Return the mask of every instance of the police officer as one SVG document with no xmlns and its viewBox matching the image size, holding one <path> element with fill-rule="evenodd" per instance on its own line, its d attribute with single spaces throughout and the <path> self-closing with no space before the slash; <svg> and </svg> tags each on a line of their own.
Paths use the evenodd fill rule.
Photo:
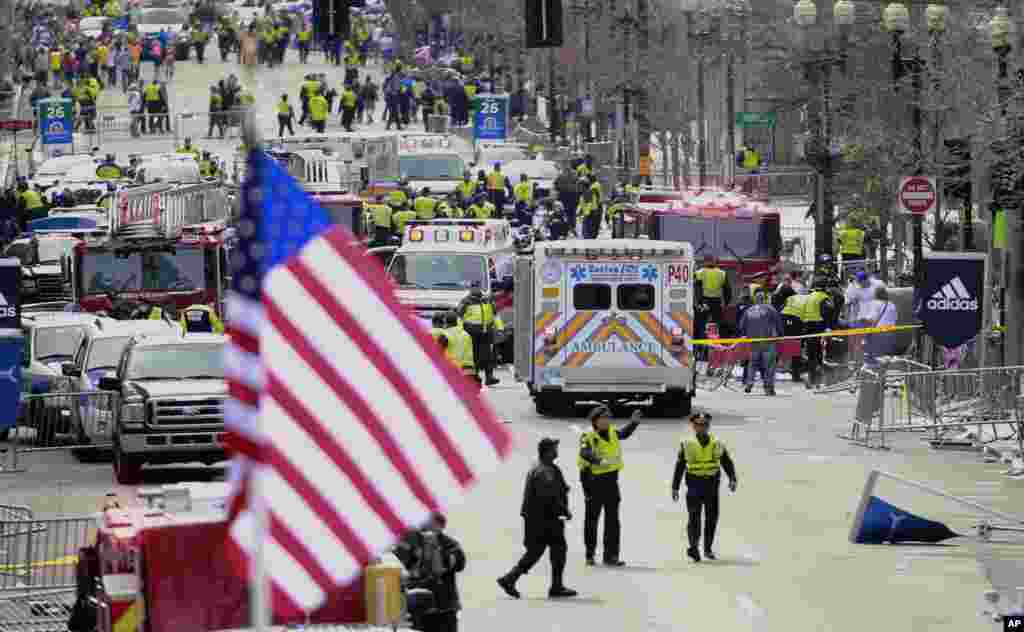
<svg viewBox="0 0 1024 632">
<path fill-rule="evenodd" d="M 623 233 L 621 226 L 616 227 L 616 219 L 623 211 L 631 206 L 629 199 L 624 192 L 622 194 L 613 198 L 608 206 L 606 213 L 606 219 L 608 224 L 612 231 L 613 238 L 617 237 L 622 238 L 627 237 Z"/>
<path fill-rule="evenodd" d="M 533 204 L 533 198 L 534 192 L 533 185 L 529 180 L 527 174 L 523 173 L 520 176 L 520 182 L 513 187 L 513 194 L 515 202 L 515 207 L 517 214 L 524 210 L 529 209 Z"/>
<path fill-rule="evenodd" d="M 486 187 L 491 203 L 500 211 L 504 210 L 506 188 L 508 185 L 508 181 L 505 175 L 501 171 L 501 164 L 496 162 L 493 169 L 486 177 Z"/>
<path fill-rule="evenodd" d="M 495 316 L 495 309 L 492 301 L 483 295 L 481 288 L 474 288 L 467 298 L 463 300 L 459 307 L 458 312 L 462 319 L 465 329 L 472 338 L 473 346 L 473 352 L 477 370 L 482 370 L 486 377 L 485 383 L 489 386 L 498 384 L 499 380 L 494 377 L 493 372 L 492 355 L 493 331 Z"/>
<path fill-rule="evenodd" d="M 392 236 L 393 218 L 392 220 L 393 210 L 389 205 L 385 204 L 378 200 L 369 206 L 374 226 L 374 241 L 384 244 L 390 241 Z"/>
<path fill-rule="evenodd" d="M 603 561 L 606 566 L 620 567 L 626 565 L 620 558 L 620 548 L 621 532 L 619 510 L 621 498 L 618 480 L 623 464 L 620 441 L 628 439 L 639 425 L 640 411 L 634 412 L 629 424 L 620 430 L 611 424 L 611 410 L 606 406 L 602 405 L 594 408 L 588 416 L 593 428 L 581 436 L 578 463 L 585 500 L 585 513 L 584 536 L 587 565 L 595 565 L 598 525 L 602 512 L 604 516 Z"/>
<path fill-rule="evenodd" d="M 20 212 L 23 219 L 21 223 L 23 229 L 27 226 L 27 222 L 32 220 L 41 218 L 46 216 L 46 209 L 41 195 L 25 182 L 19 182 L 17 186 L 18 192 L 17 198 Z"/>
<path fill-rule="evenodd" d="M 201 159 L 199 164 L 200 174 L 203 178 L 217 178 L 219 175 L 219 170 L 209 151 L 203 151 Z"/>
<path fill-rule="evenodd" d="M 724 444 L 720 440 L 709 433 L 711 414 L 692 414 L 689 420 L 696 436 L 683 440 L 673 475 L 671 498 L 678 502 L 680 485 L 685 472 L 686 492 L 688 545 L 687 554 L 694 562 L 700 562 L 701 516 L 704 512 L 704 557 L 712 560 L 716 559 L 713 549 L 714 538 L 719 516 L 719 490 L 721 478 L 720 472 L 724 469 L 729 481 L 730 492 L 736 492 L 737 480 L 734 464 Z"/>
<path fill-rule="evenodd" d="M 698 299 L 708 308 L 707 321 L 715 323 L 720 327 L 723 320 L 723 308 L 731 302 L 732 292 L 727 273 L 719 267 L 716 259 L 710 255 L 704 258 L 704 265 L 694 274 L 694 280 L 701 283 L 701 293 Z"/>
<path fill-rule="evenodd" d="M 862 265 L 865 258 L 865 242 L 866 234 L 864 230 L 858 226 L 853 224 L 847 224 L 843 229 L 838 232 L 837 239 L 842 262 L 845 267 L 851 265 Z"/>
<path fill-rule="evenodd" d="M 194 304 L 183 310 L 180 315 L 180 323 L 184 331 L 191 333 L 213 333 L 224 334 L 224 325 L 213 308 L 204 304 Z"/>
<path fill-rule="evenodd" d="M 477 180 L 473 179 L 471 172 L 469 170 L 465 170 L 463 176 L 463 180 L 457 185 L 456 189 L 459 196 L 459 200 L 462 205 L 467 205 L 474 196 L 476 194 L 478 185 Z"/>
<path fill-rule="evenodd" d="M 827 280 L 816 275 L 811 292 L 804 301 L 802 317 L 805 335 L 824 333 L 834 322 L 837 312 L 834 297 L 828 292 Z M 804 344 L 806 349 L 808 378 L 806 385 L 808 389 L 814 388 L 820 381 L 820 373 L 822 362 L 822 337 L 804 338 Z"/>
<path fill-rule="evenodd" d="M 149 114 L 148 129 L 150 133 L 155 133 L 158 128 L 163 133 L 162 121 L 159 115 L 161 102 L 160 93 L 160 86 L 156 80 L 154 80 L 144 86 L 143 93 L 143 97 L 146 114 Z"/>
<path fill-rule="evenodd" d="M 549 598 L 564 598 L 577 596 L 577 592 L 566 587 L 563 580 L 567 551 L 564 521 L 571 520 L 572 515 L 569 509 L 568 485 L 561 470 L 554 462 L 558 457 L 558 439 L 542 438 L 538 444 L 539 463 L 527 474 L 521 512 L 524 522 L 524 544 L 526 551 L 518 563 L 506 574 L 497 580 L 498 585 L 511 597 L 518 599 L 521 595 L 516 587 L 517 579 L 529 572 L 545 552 L 549 551 L 552 572 L 550 588 L 548 594 Z"/>
<path fill-rule="evenodd" d="M 288 101 L 288 95 L 283 93 L 280 100 L 277 105 L 277 115 L 279 126 L 279 138 L 284 136 L 283 135 L 286 128 L 291 136 L 295 136 L 293 125 L 295 116 L 293 107 Z"/>
<path fill-rule="evenodd" d="M 341 119 L 342 127 L 349 132 L 353 131 L 352 127 L 355 119 L 358 103 L 358 97 L 351 83 L 346 83 L 340 96 Z"/>
<path fill-rule="evenodd" d="M 309 101 L 319 88 L 319 82 L 311 74 L 306 76 L 300 88 L 300 98 L 302 114 L 298 123 L 300 126 L 304 124 L 309 116 Z"/>
<path fill-rule="evenodd" d="M 97 177 L 104 180 L 113 180 L 120 179 L 123 175 L 121 168 L 116 164 L 116 160 L 114 154 L 107 154 L 104 160 L 99 166 L 96 171 Z"/>
<path fill-rule="evenodd" d="M 478 387 L 481 383 L 477 372 L 473 347 L 473 340 L 460 321 L 456 312 L 450 311 L 444 314 L 443 323 L 444 328 L 442 333 L 454 348 L 452 352 L 459 360 L 459 365 L 466 377 L 472 380 Z"/>
<path fill-rule="evenodd" d="M 582 200 L 579 204 L 577 210 L 577 215 L 581 218 L 582 226 L 583 239 L 593 239 L 597 238 L 600 228 L 601 222 L 601 216 L 597 199 L 593 191 L 588 191 L 583 194 Z"/>
<path fill-rule="evenodd" d="M 803 319 L 803 314 L 808 294 L 792 294 L 787 298 L 781 313 L 784 331 L 784 335 L 788 337 L 804 335 Z M 803 358 L 801 353 L 795 353 L 791 359 L 790 370 L 793 381 L 800 382 L 803 370 Z"/>
<path fill-rule="evenodd" d="M 191 155 L 198 160 L 201 155 L 199 149 L 192 144 L 192 137 L 186 137 L 182 146 L 178 148 L 177 153 L 187 155 Z"/>
<path fill-rule="evenodd" d="M 465 208 L 464 217 L 471 219 L 488 219 L 487 211 L 484 205 L 484 200 L 486 199 L 483 194 L 480 194 L 471 199 L 469 205 Z"/>
<path fill-rule="evenodd" d="M 329 105 L 321 90 L 318 88 L 314 94 L 309 99 L 309 116 L 314 132 L 321 134 L 325 132 L 326 123 L 329 112 Z"/>
<path fill-rule="evenodd" d="M 433 220 L 436 216 L 436 210 L 438 203 L 436 199 L 430 196 L 430 191 L 429 187 L 424 187 L 414 201 L 413 207 L 419 220 Z"/>
</svg>

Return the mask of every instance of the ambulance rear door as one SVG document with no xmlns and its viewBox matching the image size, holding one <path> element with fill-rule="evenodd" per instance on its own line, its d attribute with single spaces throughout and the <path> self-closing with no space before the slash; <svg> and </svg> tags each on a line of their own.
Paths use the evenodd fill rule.
<svg viewBox="0 0 1024 632">
<path fill-rule="evenodd" d="M 693 351 L 692 342 L 694 333 L 693 308 L 693 279 L 694 267 L 692 257 L 672 257 L 660 264 L 661 274 L 662 308 L 659 315 L 664 346 L 663 358 L 667 367 L 693 369 L 692 355 Z"/>
<path fill-rule="evenodd" d="M 606 372 L 610 369 L 639 369 L 664 367 L 660 317 L 664 298 L 662 288 L 661 271 L 657 262 L 618 259 L 594 260 L 575 259 L 568 262 L 565 281 L 566 304 L 570 312 L 564 324 L 564 336 L 567 341 L 560 351 L 559 363 L 566 372 L 567 383 L 573 371 L 588 382 L 595 383 L 588 375 L 603 383 L 612 376 Z"/>
</svg>

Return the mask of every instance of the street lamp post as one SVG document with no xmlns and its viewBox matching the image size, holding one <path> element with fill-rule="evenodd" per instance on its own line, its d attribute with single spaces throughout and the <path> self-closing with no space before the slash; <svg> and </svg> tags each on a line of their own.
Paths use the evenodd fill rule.
<svg viewBox="0 0 1024 632">
<path fill-rule="evenodd" d="M 697 146 L 698 186 L 702 188 L 706 185 L 706 131 L 704 118 L 705 114 L 705 88 L 704 83 L 705 63 L 702 42 L 702 34 L 698 32 L 695 20 L 696 15 L 703 7 L 703 0 L 681 0 L 681 7 L 686 17 L 687 31 L 687 41 L 696 44 L 697 50 L 695 56 L 697 65 L 696 80 L 696 99 Z"/>
<path fill-rule="evenodd" d="M 817 173 L 817 183 L 815 197 L 816 220 L 815 225 L 815 261 L 826 255 L 831 257 L 833 253 L 833 240 L 835 217 L 832 190 L 834 174 L 836 166 L 832 151 L 833 110 L 832 105 L 832 72 L 834 67 L 845 73 L 846 57 L 846 44 L 849 30 L 854 20 L 854 8 L 850 0 L 838 0 L 833 7 L 834 22 L 840 36 L 838 50 L 832 50 L 826 45 L 817 57 L 807 50 L 808 58 L 805 64 L 806 76 L 820 95 L 819 115 L 812 120 L 814 142 L 808 156 Z M 799 0 L 794 8 L 794 17 L 797 24 L 808 34 L 817 21 L 817 8 L 813 0 Z"/>
</svg>

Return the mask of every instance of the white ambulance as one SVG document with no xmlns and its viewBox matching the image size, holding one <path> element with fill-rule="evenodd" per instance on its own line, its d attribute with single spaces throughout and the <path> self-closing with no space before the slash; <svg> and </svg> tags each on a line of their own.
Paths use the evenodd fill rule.
<svg viewBox="0 0 1024 632">
<path fill-rule="evenodd" d="M 652 413 L 669 417 L 687 416 L 696 387 L 692 347 L 693 323 L 693 249 L 689 243 L 626 239 L 600 239 L 538 242 L 532 254 L 515 258 L 515 329 L 520 333 L 515 343 L 515 373 L 517 381 L 525 382 L 540 415 L 572 417 L 576 402 L 594 401 L 617 405 L 651 399 Z"/>
<path fill-rule="evenodd" d="M 467 167 L 464 156 L 472 154 L 472 148 L 467 142 L 456 136 L 448 134 L 402 133 L 366 141 L 366 157 L 370 181 L 392 180 L 396 181 L 407 178 L 411 187 L 418 193 L 423 187 L 429 187 L 432 195 L 447 195 L 455 191 Z"/>
<path fill-rule="evenodd" d="M 386 262 L 388 273 L 398 285 L 397 295 L 402 303 L 413 307 L 418 315 L 428 323 L 436 313 L 452 310 L 476 287 L 492 297 L 498 314 L 504 322 L 505 331 L 496 336 L 495 344 L 500 357 L 512 361 L 512 271 L 516 249 L 511 225 L 505 220 L 440 219 L 428 221 L 413 221 L 406 225 L 401 246 L 370 249 L 368 253 Z"/>
</svg>

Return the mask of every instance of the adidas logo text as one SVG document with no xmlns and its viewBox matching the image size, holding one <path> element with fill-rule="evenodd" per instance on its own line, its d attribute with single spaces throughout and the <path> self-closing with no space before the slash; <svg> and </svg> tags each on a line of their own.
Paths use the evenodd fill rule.
<svg viewBox="0 0 1024 632">
<path fill-rule="evenodd" d="M 978 300 L 969 293 L 958 275 L 946 284 L 927 301 L 927 309 L 938 311 L 977 311 L 979 306 Z"/>
</svg>

